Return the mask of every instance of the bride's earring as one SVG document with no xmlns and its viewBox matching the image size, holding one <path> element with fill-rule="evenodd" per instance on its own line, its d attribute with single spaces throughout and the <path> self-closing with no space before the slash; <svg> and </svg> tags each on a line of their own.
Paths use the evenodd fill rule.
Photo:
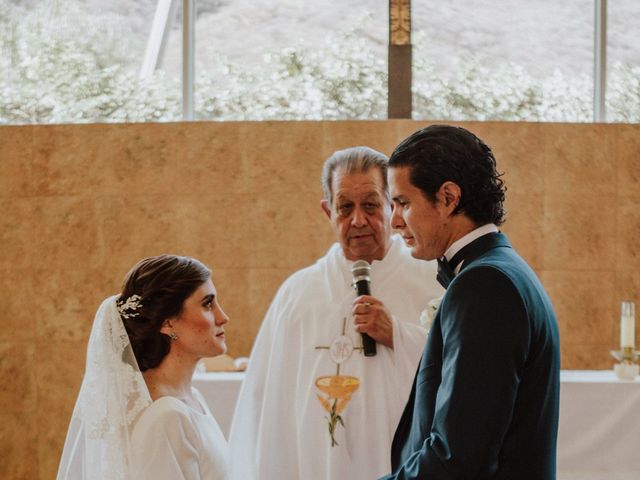
<svg viewBox="0 0 640 480">
<path fill-rule="evenodd" d="M 169 333 L 169 338 L 170 336 L 171 340 L 176 341 L 178 338 L 177 334 L 174 333 L 174 332 L 170 332 L 172 333 Z"/>
</svg>

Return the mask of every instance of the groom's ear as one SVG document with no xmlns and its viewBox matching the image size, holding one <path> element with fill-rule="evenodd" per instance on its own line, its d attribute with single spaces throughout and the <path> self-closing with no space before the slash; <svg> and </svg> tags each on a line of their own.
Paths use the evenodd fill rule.
<svg viewBox="0 0 640 480">
<path fill-rule="evenodd" d="M 459 186 L 455 183 L 450 181 L 445 181 L 441 186 L 437 193 L 437 199 L 438 197 L 449 214 L 453 213 L 459 204 L 461 197 L 461 190 Z"/>
</svg>

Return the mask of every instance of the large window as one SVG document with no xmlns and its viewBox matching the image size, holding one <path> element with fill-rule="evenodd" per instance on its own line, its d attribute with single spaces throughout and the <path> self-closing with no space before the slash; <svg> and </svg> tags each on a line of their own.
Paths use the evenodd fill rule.
<svg viewBox="0 0 640 480">
<path fill-rule="evenodd" d="M 387 20 L 387 0 L 350 1 L 346 0 L 305 1 L 299 0 L 235 0 L 210 9 L 199 7 L 196 23 L 196 118 L 235 119 L 304 119 L 309 120 L 359 118 L 386 118 Z"/>
<path fill-rule="evenodd" d="M 638 26 L 640 22 L 640 1 L 615 0 L 608 2 L 608 47 L 607 94 L 606 98 L 607 112 L 606 121 L 640 123 L 640 30 Z"/>
<path fill-rule="evenodd" d="M 180 84 L 178 80 L 169 78 L 159 71 L 151 79 L 140 80 L 139 73 L 149 27 L 149 18 L 153 17 L 154 2 L 134 2 L 123 0 L 106 2 L 61 0 L 8 2 L 4 0 L 0 14 L 0 123 L 53 123 L 172 120 L 180 118 Z"/>
<path fill-rule="evenodd" d="M 534 1 L 494 0 L 449 0 L 444 8 L 437 8 L 424 2 L 414 2 L 414 117 L 463 120 L 505 120 L 588 121 L 592 120 L 593 86 L 594 11 L 593 0 L 542 0 Z"/>
<path fill-rule="evenodd" d="M 388 0 L 334 0 L 319 2 L 296 0 L 195 0 L 195 44 L 194 119 L 224 120 L 309 119 L 382 119 L 387 117 L 387 82 Z M 413 118 L 464 120 L 592 121 L 594 88 L 594 0 L 538 0 L 450 0 L 446 2 L 412 0 Z M 44 123 L 146 121 L 169 121 L 182 119 L 182 0 L 174 0 L 175 8 L 166 23 L 166 40 L 156 67 L 146 75 L 140 74 L 159 0 L 0 0 L 0 123 Z M 609 2 L 607 93 L 607 121 L 640 122 L 640 30 L 635 26 L 640 18 L 640 1 L 618 0 Z"/>
</svg>

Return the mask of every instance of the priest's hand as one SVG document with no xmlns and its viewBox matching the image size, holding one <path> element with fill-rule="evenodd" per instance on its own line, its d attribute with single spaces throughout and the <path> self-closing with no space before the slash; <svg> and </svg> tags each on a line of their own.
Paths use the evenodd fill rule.
<svg viewBox="0 0 640 480">
<path fill-rule="evenodd" d="M 391 314 L 382 302 L 374 297 L 367 295 L 363 295 L 356 298 L 352 305 L 352 315 L 354 319 L 355 331 L 359 333 L 366 333 L 377 342 L 390 348 L 393 348 L 393 329 L 392 325 Z"/>
</svg>

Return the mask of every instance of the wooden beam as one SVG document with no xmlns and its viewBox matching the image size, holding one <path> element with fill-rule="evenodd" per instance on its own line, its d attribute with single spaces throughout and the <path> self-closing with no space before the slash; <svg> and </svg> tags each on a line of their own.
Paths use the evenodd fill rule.
<svg viewBox="0 0 640 480">
<path fill-rule="evenodd" d="M 412 112 L 412 60 L 410 0 L 389 0 L 389 36 L 388 59 L 388 118 L 411 118 Z"/>
</svg>

